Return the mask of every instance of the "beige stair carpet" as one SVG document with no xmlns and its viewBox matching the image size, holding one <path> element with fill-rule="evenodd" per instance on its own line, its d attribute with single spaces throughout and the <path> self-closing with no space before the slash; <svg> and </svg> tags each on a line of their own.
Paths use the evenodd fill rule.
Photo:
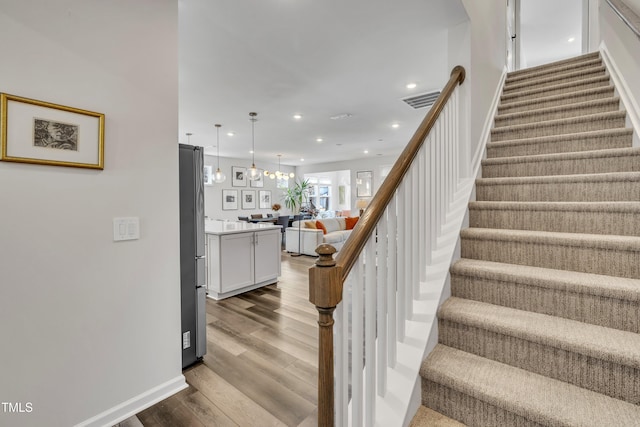
<svg viewBox="0 0 640 427">
<path fill-rule="evenodd" d="M 438 309 L 439 343 L 421 367 L 423 406 L 436 412 L 419 411 L 412 425 L 437 425 L 439 417 L 447 417 L 468 426 L 612 426 L 621 427 L 640 426 L 640 149 L 632 147 L 633 130 L 625 128 L 626 117 L 598 52 L 508 74 L 482 167 L 482 177 L 476 181 L 476 200 L 469 205 L 469 228 L 461 232 L 461 259 L 451 267 L 452 296 Z"/>
</svg>

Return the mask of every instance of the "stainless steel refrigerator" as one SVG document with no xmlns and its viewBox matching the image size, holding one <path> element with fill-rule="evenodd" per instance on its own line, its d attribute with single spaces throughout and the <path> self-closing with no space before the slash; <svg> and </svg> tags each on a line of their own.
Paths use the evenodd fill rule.
<svg viewBox="0 0 640 427">
<path fill-rule="evenodd" d="M 181 289 L 182 364 L 184 368 L 202 359 L 206 351 L 206 322 L 205 305 L 206 299 L 205 276 L 204 189 L 204 167 L 203 148 L 180 143 L 179 148 L 180 249 Z"/>
</svg>

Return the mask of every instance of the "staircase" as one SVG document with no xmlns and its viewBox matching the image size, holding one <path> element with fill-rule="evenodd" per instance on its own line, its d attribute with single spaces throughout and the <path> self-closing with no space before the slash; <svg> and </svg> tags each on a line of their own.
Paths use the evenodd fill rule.
<svg viewBox="0 0 640 427">
<path fill-rule="evenodd" d="M 445 416 L 471 426 L 640 426 L 640 149 L 632 147 L 632 129 L 625 129 L 625 117 L 598 53 L 508 74 L 480 178 L 476 184 L 476 201 L 469 205 L 470 228 L 461 231 L 461 259 L 451 267 L 452 296 L 438 309 L 439 343 L 421 367 L 423 405 L 436 411 L 436 417 L 422 424 L 415 418 L 413 425 L 446 425 Z"/>
</svg>

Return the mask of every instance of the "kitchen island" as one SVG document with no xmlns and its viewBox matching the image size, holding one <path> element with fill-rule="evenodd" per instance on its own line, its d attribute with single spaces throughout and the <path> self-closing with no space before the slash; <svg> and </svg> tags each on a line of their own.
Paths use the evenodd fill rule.
<svg viewBox="0 0 640 427">
<path fill-rule="evenodd" d="M 247 222 L 205 219 L 207 275 L 207 282 L 208 296 L 217 300 L 232 296 L 276 282 L 281 271 L 281 226 L 268 223 L 255 224 Z"/>
</svg>

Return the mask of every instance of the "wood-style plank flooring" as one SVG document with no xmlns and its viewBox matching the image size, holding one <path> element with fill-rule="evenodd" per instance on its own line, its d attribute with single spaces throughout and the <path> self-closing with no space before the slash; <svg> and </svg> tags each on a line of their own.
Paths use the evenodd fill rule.
<svg viewBox="0 0 640 427">
<path fill-rule="evenodd" d="M 278 283 L 234 297 L 219 301 L 207 299 L 207 353 L 202 362 L 183 371 L 190 387 L 136 415 L 144 426 L 243 426 L 317 426 L 317 312 L 308 299 L 308 269 L 316 260 L 307 256 L 294 257 L 282 252 L 282 274 Z"/>
</svg>

